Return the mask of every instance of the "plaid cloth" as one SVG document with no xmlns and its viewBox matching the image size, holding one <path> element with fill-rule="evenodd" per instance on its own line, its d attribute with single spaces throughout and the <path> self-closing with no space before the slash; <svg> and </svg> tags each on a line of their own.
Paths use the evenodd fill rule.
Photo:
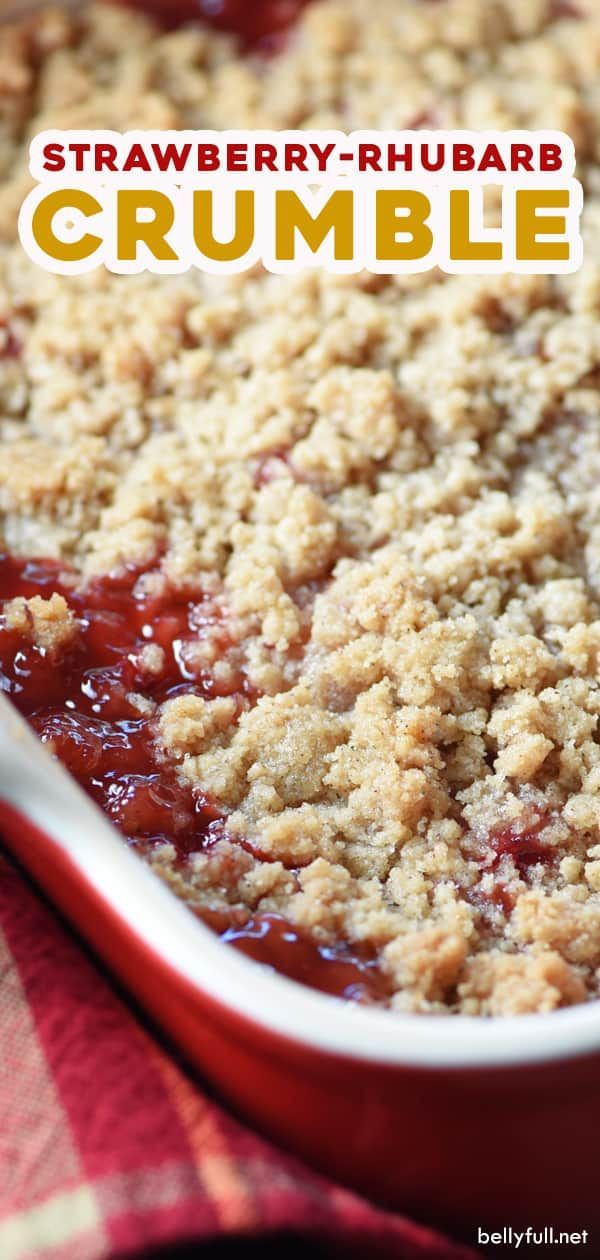
<svg viewBox="0 0 600 1260">
<path fill-rule="evenodd" d="M 0 1260 L 95 1260 L 144 1254 L 147 1249 L 194 1241 L 194 1256 L 204 1252 L 199 1244 L 222 1238 L 272 1237 L 282 1232 L 303 1236 L 334 1254 L 419 1260 L 467 1260 L 475 1254 L 398 1215 L 384 1212 L 315 1174 L 238 1123 L 155 1040 L 19 871 L 0 853 Z"/>
</svg>

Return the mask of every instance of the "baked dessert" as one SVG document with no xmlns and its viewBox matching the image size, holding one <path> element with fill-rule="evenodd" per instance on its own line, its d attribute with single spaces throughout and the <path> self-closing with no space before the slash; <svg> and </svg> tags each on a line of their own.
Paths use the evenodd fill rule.
<svg viewBox="0 0 600 1260">
<path fill-rule="evenodd" d="M 599 105 L 600 13 L 597 5 L 549 0 L 373 0 L 309 4 L 275 52 L 249 50 L 203 25 L 166 32 L 141 14 L 98 4 L 70 16 L 53 8 L 0 34 L 0 506 L 5 556 L 0 566 L 2 686 L 160 876 L 217 930 L 249 952 L 323 988 L 399 1010 L 493 1015 L 543 1011 L 597 997 L 600 960 L 600 421 Z M 16 239 L 16 213 L 28 186 L 27 139 L 45 127 L 234 127 L 556 127 L 573 136 L 585 189 L 585 263 L 578 274 L 562 277 L 337 276 L 119 277 L 100 272 L 72 279 L 52 277 L 30 265 Z"/>
</svg>

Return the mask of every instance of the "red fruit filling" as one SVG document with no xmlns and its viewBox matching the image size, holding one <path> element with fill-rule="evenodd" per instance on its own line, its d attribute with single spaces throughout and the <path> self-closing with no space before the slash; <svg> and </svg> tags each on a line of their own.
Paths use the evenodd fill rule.
<svg viewBox="0 0 600 1260">
<path fill-rule="evenodd" d="M 521 876 L 525 877 L 530 867 L 538 863 L 548 863 L 554 856 L 553 848 L 540 839 L 540 832 L 548 825 L 549 817 L 542 811 L 523 831 L 515 824 L 499 829 L 492 834 L 491 839 L 494 855 L 488 865 L 488 869 L 495 870 L 505 854 L 511 857 Z"/>
<path fill-rule="evenodd" d="M 264 914 L 255 916 L 238 926 L 234 923 L 224 924 L 221 916 L 211 916 L 211 926 L 215 927 L 222 939 L 256 961 L 269 965 L 278 972 L 323 992 L 368 1004 L 385 1001 L 390 992 L 388 982 L 379 970 L 374 957 L 367 948 L 359 951 L 340 942 L 329 946 L 318 944 L 307 932 L 295 927 L 277 914 Z"/>
<path fill-rule="evenodd" d="M 464 851 L 467 858 L 477 863 L 481 875 L 486 877 L 465 890 L 466 897 L 478 910 L 486 920 L 493 919 L 494 908 L 501 909 L 505 915 L 510 915 L 515 906 L 516 896 L 507 883 L 507 869 L 503 859 L 510 857 L 522 881 L 528 882 L 531 869 L 538 864 L 549 865 L 557 859 L 557 849 L 542 838 L 542 833 L 552 818 L 547 810 L 539 809 L 528 813 L 527 822 L 515 822 L 493 829 L 485 839 L 478 839 L 473 833 L 467 832 L 464 839 Z"/>
<path fill-rule="evenodd" d="M 77 617 L 79 629 L 68 649 L 54 657 L 0 617 L 0 686 L 83 787 L 136 849 L 146 852 L 169 841 L 183 864 L 190 853 L 208 849 L 223 832 L 223 814 L 200 792 L 183 782 L 156 744 L 154 714 L 144 715 L 132 700 L 132 693 L 158 703 L 183 693 L 205 696 L 234 695 L 240 709 L 257 698 L 240 668 L 230 670 L 226 687 L 205 666 L 195 665 L 193 648 L 208 631 L 224 657 L 231 645 L 224 615 L 214 600 L 198 590 L 177 591 L 167 585 L 158 570 L 144 574 L 133 567 L 75 589 L 65 568 L 52 560 L 29 561 L 0 555 L 0 601 L 61 593 Z M 274 915 L 259 915 L 240 923 L 238 911 L 229 916 L 210 914 L 203 916 L 223 939 L 251 957 L 317 989 L 364 1002 L 384 1000 L 386 985 L 371 956 L 352 953 L 346 945 L 323 946 Z M 162 649 L 149 670 L 142 650 L 150 645 Z"/>
<path fill-rule="evenodd" d="M 294 23 L 307 0 L 247 0 L 123 0 L 128 4 L 141 9 L 155 17 L 165 26 L 171 29 L 190 22 L 200 20 L 218 28 L 236 34 L 246 46 L 268 50 L 277 44 L 288 28 Z"/>
<path fill-rule="evenodd" d="M 234 671 L 229 687 L 220 686 L 205 668 L 193 669 L 185 646 L 196 643 L 203 627 L 215 621 L 215 606 L 200 593 L 176 592 L 160 582 L 160 594 L 132 568 L 118 577 L 104 577 L 75 592 L 59 578 L 61 570 L 53 561 L 28 562 L 2 557 L 0 561 L 0 597 L 62 594 L 78 618 L 80 628 L 71 647 L 57 660 L 49 659 L 48 652 L 5 624 L 0 628 L 0 685 L 84 788 L 130 840 L 144 849 L 170 840 L 182 857 L 205 846 L 212 840 L 210 826 L 221 815 L 181 781 L 155 744 L 153 718 L 142 714 L 131 698 L 133 692 L 157 703 L 186 691 L 209 697 L 226 692 L 238 696 L 241 707 L 251 690 L 242 674 Z M 150 644 L 160 648 L 159 667 L 146 668 L 143 652 Z M 229 644 L 225 628 L 218 638 L 224 651 Z"/>
<path fill-rule="evenodd" d="M 522 879 L 527 880 L 530 869 L 540 863 L 546 865 L 554 861 L 556 850 L 539 836 L 550 820 L 548 812 L 540 811 L 524 827 L 514 823 L 494 830 L 488 838 L 483 855 L 479 846 L 468 846 L 468 855 L 477 859 L 483 874 L 494 873 L 499 875 L 491 887 L 483 888 L 480 882 L 471 890 L 470 899 L 487 918 L 492 906 L 500 907 L 508 916 L 514 908 L 515 896 L 502 879 L 500 869 L 502 860 L 506 855 L 511 858 Z"/>
</svg>

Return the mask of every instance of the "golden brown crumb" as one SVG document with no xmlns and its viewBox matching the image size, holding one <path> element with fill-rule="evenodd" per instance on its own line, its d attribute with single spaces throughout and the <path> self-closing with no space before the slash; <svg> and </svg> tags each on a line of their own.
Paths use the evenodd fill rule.
<svg viewBox="0 0 600 1260">
<path fill-rule="evenodd" d="M 37 596 L 28 599 L 17 597 L 4 604 L 3 614 L 7 627 L 18 632 L 45 650 L 50 659 L 58 658 L 74 645 L 78 636 L 78 622 L 63 596 L 55 593 L 47 600 Z"/>
<path fill-rule="evenodd" d="M 549 951 L 536 955 L 513 955 L 498 951 L 478 954 L 467 964 L 459 992 L 465 1014 L 511 1015 L 550 1011 L 558 1007 L 584 1001 L 586 994 L 585 986 L 581 979 L 556 951 Z"/>
</svg>

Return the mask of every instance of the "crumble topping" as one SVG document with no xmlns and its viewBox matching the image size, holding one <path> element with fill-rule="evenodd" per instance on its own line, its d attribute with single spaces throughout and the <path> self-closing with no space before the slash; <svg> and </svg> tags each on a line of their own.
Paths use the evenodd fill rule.
<svg viewBox="0 0 600 1260">
<path fill-rule="evenodd" d="M 48 657 L 50 661 L 60 659 L 72 646 L 77 639 L 78 631 L 77 621 L 63 596 L 55 592 L 48 600 L 36 595 L 29 599 L 20 596 L 16 597 L 4 604 L 3 615 L 7 627 L 18 632 L 25 638 L 36 644 Z"/>
<path fill-rule="evenodd" d="M 600 14 L 591 2 L 564 7 L 547 0 L 452 0 L 436 5 L 398 0 L 310 4 L 275 57 L 241 54 L 232 38 L 197 27 L 165 34 L 139 15 L 100 4 L 71 17 L 57 8 L 1 31 L 0 55 L 0 514 L 5 547 L 13 554 L 57 557 L 87 582 L 126 565 L 159 569 L 172 588 L 199 587 L 213 600 L 184 647 L 189 670 L 213 672 L 218 693 L 153 699 L 143 681 L 162 672 L 170 642 L 142 649 L 135 692 L 160 754 L 177 763 L 180 783 L 216 802 L 226 821 L 214 842 L 181 860 L 173 843 L 152 850 L 152 865 L 195 909 L 283 916 L 325 943 L 344 940 L 377 954 L 396 1009 L 492 1015 L 545 1011 L 598 996 L 600 961 L 600 422 L 600 135 L 598 121 Z M 100 272 L 65 280 L 35 269 L 16 242 L 16 213 L 28 186 L 26 151 L 32 133 L 48 127 L 371 127 L 560 128 L 574 138 L 585 192 L 583 268 L 573 276 L 270 276 L 119 277 Z M 57 655 L 68 652 L 77 623 L 62 594 L 16 598 L 5 609 L 6 623 Z M 234 698 L 240 671 L 247 683 L 244 704 Z"/>
</svg>

